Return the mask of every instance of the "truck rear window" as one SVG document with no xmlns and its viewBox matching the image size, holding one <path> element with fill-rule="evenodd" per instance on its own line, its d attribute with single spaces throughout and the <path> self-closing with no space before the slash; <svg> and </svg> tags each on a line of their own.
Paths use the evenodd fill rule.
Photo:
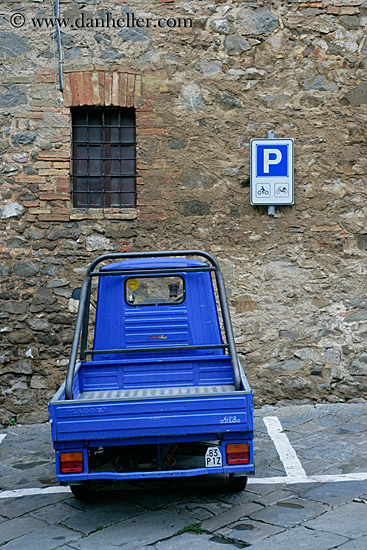
<svg viewBox="0 0 367 550">
<path fill-rule="evenodd" d="M 125 283 L 125 299 L 128 305 L 134 306 L 151 305 L 178 304 L 182 303 L 185 298 L 185 286 L 183 277 L 179 276 L 141 276 L 128 278 Z"/>
</svg>

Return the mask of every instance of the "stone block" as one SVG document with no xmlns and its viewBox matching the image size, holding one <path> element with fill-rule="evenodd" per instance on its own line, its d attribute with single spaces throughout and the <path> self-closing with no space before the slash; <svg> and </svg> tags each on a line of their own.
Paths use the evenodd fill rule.
<svg viewBox="0 0 367 550">
<path fill-rule="evenodd" d="M 187 201 L 183 202 L 183 216 L 187 217 L 190 216 L 204 216 L 210 214 L 211 208 L 209 204 L 197 200 L 193 200 L 191 201 Z"/>
<path fill-rule="evenodd" d="M 119 105 L 123 107 L 126 107 L 127 103 L 127 75 L 125 74 L 120 74 L 119 78 L 120 80 L 119 84 L 120 88 L 119 93 Z"/>
<path fill-rule="evenodd" d="M 331 365 L 339 365 L 340 363 L 340 358 L 341 356 L 340 351 L 332 348 L 328 348 L 325 353 L 324 358 L 324 362 Z"/>
<path fill-rule="evenodd" d="M 363 537 L 360 537 L 356 539 L 350 541 L 340 547 L 340 550 L 360 550 L 363 548 L 367 547 L 367 536 Z"/>
<path fill-rule="evenodd" d="M 256 311 L 258 307 L 258 304 L 249 296 L 242 296 L 237 298 L 236 299 L 236 313 L 243 313 L 247 312 Z"/>
<path fill-rule="evenodd" d="M 293 371 L 300 370 L 302 367 L 302 361 L 298 359 L 289 359 L 291 360 L 282 361 L 264 366 L 264 368 L 270 369 L 271 370 L 276 369 L 288 371 Z"/>
<path fill-rule="evenodd" d="M 11 519 L 0 524 L 0 544 L 4 544 L 12 540 L 45 526 L 44 522 L 40 521 L 40 520 L 28 517 L 20 517 L 18 518 Z"/>
<path fill-rule="evenodd" d="M 216 533 L 228 539 L 239 541 L 248 545 L 252 545 L 257 542 L 276 534 L 284 531 L 284 528 L 255 521 L 249 518 L 244 518 L 244 519 L 228 527 L 221 529 Z"/>
<path fill-rule="evenodd" d="M 79 550 L 99 550 L 101 547 L 108 548 L 121 545 L 121 538 L 123 534 L 124 545 L 128 545 L 131 549 L 135 548 L 138 550 L 145 546 L 151 545 L 165 538 L 170 537 L 178 531 L 188 525 L 192 525 L 192 519 L 170 511 L 164 510 L 154 512 L 150 512 L 142 513 L 135 518 L 125 520 L 117 524 L 92 534 L 81 540 L 73 542 L 73 547 Z"/>
<path fill-rule="evenodd" d="M 240 34 L 258 37 L 259 36 L 268 36 L 279 26 L 278 17 L 267 7 L 262 7 L 257 9 L 243 8 L 238 12 L 236 20 L 236 27 L 240 33 Z"/>
<path fill-rule="evenodd" d="M 110 240 L 105 237 L 101 235 L 95 234 L 93 234 L 86 237 L 86 248 L 88 251 L 105 250 L 113 250 L 113 245 L 112 245 Z"/>
<path fill-rule="evenodd" d="M 315 519 L 308 521 L 303 524 L 306 528 L 326 531 L 344 536 L 345 537 L 359 537 L 367 535 L 367 523 L 365 520 L 365 504 L 355 502 L 351 502 L 346 505 L 337 507 L 330 511 Z"/>
<path fill-rule="evenodd" d="M 18 57 L 29 51 L 30 47 L 27 39 L 24 37 L 14 33 L 0 31 L 0 57 L 2 58 L 6 56 L 13 57 Z"/>
<path fill-rule="evenodd" d="M 35 131 L 26 130 L 24 131 L 16 132 L 12 137 L 12 143 L 15 147 L 21 145 L 27 145 L 32 144 L 35 140 L 37 136 L 37 132 Z"/>
<path fill-rule="evenodd" d="M 312 352 L 313 352 L 312 348 L 305 347 L 305 348 L 298 349 L 294 354 L 295 356 L 304 361 L 308 361 L 312 359 Z"/>
<path fill-rule="evenodd" d="M 291 339 L 292 340 L 297 340 L 299 336 L 299 332 L 295 330 L 279 330 L 279 338 Z"/>
<path fill-rule="evenodd" d="M 352 375 L 364 376 L 367 375 L 367 353 L 362 353 L 360 356 L 353 361 L 349 368 L 349 373 Z"/>
<path fill-rule="evenodd" d="M 220 105 L 226 109 L 230 109 L 239 108 L 243 107 L 243 103 L 240 98 L 231 92 L 225 91 L 221 91 L 219 95 L 219 101 Z"/>
<path fill-rule="evenodd" d="M 126 102 L 126 106 L 129 107 L 133 107 L 134 105 L 134 99 L 135 79 L 135 75 L 131 74 L 127 75 L 127 83 Z"/>
<path fill-rule="evenodd" d="M 225 37 L 224 44 L 225 49 L 227 54 L 231 56 L 238 55 L 242 53 L 251 49 L 252 47 L 250 43 L 240 35 L 235 34 L 233 35 L 229 35 Z"/>
<path fill-rule="evenodd" d="M 136 27 L 134 28 L 123 28 L 118 34 L 124 42 L 129 41 L 133 43 L 151 41 L 151 37 L 149 33 L 145 28 L 140 28 Z"/>
<path fill-rule="evenodd" d="M 251 502 L 245 502 L 240 505 L 232 507 L 231 509 L 202 522 L 201 526 L 204 531 L 214 532 L 226 526 L 250 515 L 251 513 L 262 509 L 261 505 Z"/>
<path fill-rule="evenodd" d="M 3 374 L 8 373 L 15 373 L 29 375 L 33 373 L 33 365 L 31 361 L 27 359 L 23 360 L 21 360 L 13 362 L 11 362 L 2 367 L 1 371 Z"/>
<path fill-rule="evenodd" d="M 33 340 L 32 339 L 33 336 L 31 332 L 25 329 L 26 330 L 17 330 L 10 333 L 8 337 L 9 341 L 14 344 L 24 344 L 29 343 Z"/>
<path fill-rule="evenodd" d="M 347 323 L 353 323 L 367 320 L 367 308 L 362 308 L 349 314 L 344 317 L 344 322 Z"/>
<path fill-rule="evenodd" d="M 306 90 L 313 90 L 332 91 L 336 91 L 339 89 L 339 85 L 335 82 L 329 80 L 323 75 L 318 75 L 316 76 L 312 76 L 305 79 L 302 83 L 302 87 Z"/>
<path fill-rule="evenodd" d="M 12 158 L 15 162 L 22 163 L 26 163 L 28 160 L 28 154 L 26 153 L 14 153 L 12 154 Z"/>
<path fill-rule="evenodd" d="M 31 380 L 30 387 L 33 389 L 43 389 L 47 388 L 46 378 L 44 376 L 34 375 Z"/>
<path fill-rule="evenodd" d="M 344 537 L 327 533 L 321 530 L 310 530 L 300 526 L 285 531 L 263 541 L 251 545 L 251 550 L 270 550 L 270 548 L 283 548 L 287 550 L 294 548 L 298 550 L 309 550 L 310 548 L 314 548 L 318 550 L 329 550 L 333 549 L 337 546 L 342 545 L 340 548 L 347 550 L 347 545 L 343 545 L 348 539 Z M 351 548 L 350 550 L 355 550 Z"/>
<path fill-rule="evenodd" d="M 188 550 L 188 548 L 192 548 L 194 550 L 223 550 L 223 545 L 230 542 L 211 535 L 203 534 L 185 533 L 169 540 L 160 542 L 155 546 L 156 550 Z"/>
<path fill-rule="evenodd" d="M 88 535 L 103 527 L 107 527 L 112 524 L 125 520 L 134 516 L 138 516 L 143 512 L 142 508 L 130 502 L 125 502 L 121 502 L 107 503 L 109 502 L 104 503 L 102 509 L 94 510 L 86 510 L 79 513 L 75 513 L 63 522 L 65 526 L 76 531 L 80 531 L 85 534 Z M 98 516 L 98 526 L 96 523 L 96 516 Z"/>
<path fill-rule="evenodd" d="M 48 289 L 41 287 L 37 292 L 31 304 L 30 309 L 31 313 L 35 313 L 50 312 L 59 311 L 60 309 L 56 301 L 56 299 L 53 295 Z"/>
<path fill-rule="evenodd" d="M 362 105 L 367 103 L 367 82 L 363 82 L 359 84 L 353 89 L 344 96 L 344 102 L 352 106 L 357 106 Z"/>
<path fill-rule="evenodd" d="M 211 29 L 216 33 L 224 35 L 228 35 L 233 33 L 234 31 L 233 25 L 227 20 L 227 19 L 223 18 L 222 19 L 218 19 L 211 21 L 210 26 Z"/>
<path fill-rule="evenodd" d="M 358 30 L 360 25 L 360 21 L 358 16 L 350 15 L 343 15 L 343 16 L 339 18 L 339 21 L 346 29 L 351 30 Z"/>
<path fill-rule="evenodd" d="M 28 261 L 20 261 L 15 263 L 14 268 L 14 274 L 19 277 L 32 277 L 38 273 L 39 271 L 39 265 L 35 264 L 34 262 Z M 30 232 L 29 231 L 28 236 L 32 236 L 29 233 L 32 233 Z"/>
<path fill-rule="evenodd" d="M 338 508 L 352 500 L 358 495 L 363 493 L 367 487 L 367 482 L 344 481 L 346 482 L 337 482 L 326 484 L 325 483 L 311 488 L 304 487 L 300 494 L 302 498 L 329 504 L 337 510 Z M 327 457 L 330 460 L 335 460 L 335 451 L 333 452 L 332 444 L 327 444 Z M 347 536 L 349 534 L 340 532 L 340 534 Z M 360 535 L 366 534 L 361 531 Z M 326 530 L 321 527 L 319 528 L 322 530 Z M 358 510 L 363 511 L 359 507 Z M 331 532 L 339 532 L 334 530 Z M 324 458 L 326 453 L 323 453 Z"/>
<path fill-rule="evenodd" d="M 48 526 L 42 529 L 36 529 L 29 533 L 13 540 L 3 546 L 4 550 L 23 550 L 27 547 L 27 550 L 39 550 L 40 547 L 44 550 L 52 550 L 61 546 L 64 542 L 65 544 L 73 542 L 80 538 L 80 534 L 60 526 Z M 38 520 L 32 519 L 32 520 L 36 526 Z"/>
<path fill-rule="evenodd" d="M 4 93 L 0 95 L 0 107 L 6 108 L 9 107 L 13 107 L 27 103 L 27 99 L 25 93 L 21 92 L 19 88 L 13 84 L 9 84 L 4 87 Z"/>
<path fill-rule="evenodd" d="M 182 88 L 179 97 L 179 107 L 185 110 L 196 112 L 200 111 L 204 109 L 204 103 L 202 94 L 200 88 L 195 81 Z"/>
<path fill-rule="evenodd" d="M 198 61 L 195 65 L 195 70 L 199 71 L 201 74 L 208 75 L 222 72 L 222 61 L 218 60 L 207 59 L 203 59 Z"/>
<path fill-rule="evenodd" d="M 18 315 L 24 314 L 27 310 L 27 306 L 26 302 L 22 302 L 13 300 L 3 302 L 2 310 L 11 314 Z"/>
<path fill-rule="evenodd" d="M 23 205 L 20 204 L 16 202 L 11 202 L 13 203 L 6 204 L 1 208 L 0 213 L 0 219 L 8 219 L 14 217 L 18 218 L 22 216 L 26 210 Z"/>
<path fill-rule="evenodd" d="M 283 500 L 256 512 L 250 514 L 251 519 L 253 519 L 274 525 L 278 525 L 282 527 L 292 527 L 301 523 L 310 518 L 321 515 L 328 510 L 328 507 L 319 503 L 309 501 L 305 502 L 303 499 L 291 499 Z"/>
<path fill-rule="evenodd" d="M 202 188 L 207 187 L 212 182 L 212 178 L 207 174 L 203 173 L 196 169 L 190 169 L 183 172 L 182 177 L 182 182 L 185 188 L 191 189 Z"/>
</svg>

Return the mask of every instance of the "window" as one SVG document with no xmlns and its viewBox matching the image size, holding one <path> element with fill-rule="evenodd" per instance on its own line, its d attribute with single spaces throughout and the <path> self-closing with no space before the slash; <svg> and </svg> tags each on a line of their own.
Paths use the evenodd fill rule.
<svg viewBox="0 0 367 550">
<path fill-rule="evenodd" d="M 111 208 L 134 207 L 136 202 L 136 160 L 135 137 L 135 111 L 131 108 L 78 108 L 72 108 L 73 145 L 72 166 L 72 184 L 73 206 L 77 208 Z"/>
<path fill-rule="evenodd" d="M 128 278 L 125 283 L 125 295 L 127 304 L 136 306 L 147 305 L 162 305 L 179 304 L 183 302 L 185 298 L 185 288 L 184 279 L 180 276 L 143 276 L 139 277 Z"/>
</svg>

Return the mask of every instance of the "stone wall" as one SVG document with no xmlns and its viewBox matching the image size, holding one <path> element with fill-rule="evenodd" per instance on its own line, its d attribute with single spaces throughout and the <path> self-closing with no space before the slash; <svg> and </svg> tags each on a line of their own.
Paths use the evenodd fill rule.
<svg viewBox="0 0 367 550">
<path fill-rule="evenodd" d="M 47 420 L 47 401 L 64 379 L 75 319 L 76 303 L 71 298 L 72 288 L 80 285 L 87 263 L 103 252 L 200 247 L 218 257 L 225 274 L 237 343 L 257 404 L 292 400 L 341 401 L 367 398 L 367 288 L 366 277 L 367 219 L 367 186 L 366 124 L 367 106 L 367 5 L 365 1 L 335 0 L 312 2 L 302 0 L 222 2 L 169 0 L 119 2 L 61 1 L 61 16 L 70 18 L 69 26 L 62 29 L 65 89 L 62 95 L 55 84 L 54 33 L 51 28 L 32 28 L 31 17 L 52 17 L 49 4 L 40 0 L 19 5 L 2 1 L 0 10 L 1 204 L 0 209 L 1 253 L 1 368 L 2 386 L 0 423 Z M 137 207 L 132 209 L 73 209 L 70 200 L 70 105 L 103 104 L 135 106 L 137 118 Z M 277 137 L 292 137 L 295 141 L 295 206 L 277 208 L 275 218 L 269 217 L 265 208 L 249 206 L 249 145 L 251 138 L 266 137 L 269 129 L 275 129 Z M 128 12 L 144 18 L 186 18 L 194 23 L 176 23 L 176 28 L 71 28 L 78 17 L 105 17 L 107 11 L 126 20 Z M 13 28 L 9 20 L 16 13 L 25 15 L 25 26 Z"/>
</svg>

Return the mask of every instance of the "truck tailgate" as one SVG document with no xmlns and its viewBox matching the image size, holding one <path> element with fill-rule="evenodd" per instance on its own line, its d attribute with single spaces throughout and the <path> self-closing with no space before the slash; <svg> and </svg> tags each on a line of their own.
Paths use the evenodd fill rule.
<svg viewBox="0 0 367 550">
<path fill-rule="evenodd" d="M 232 432 L 245 432 L 253 430 L 252 419 L 252 395 L 248 392 L 237 391 L 228 393 L 199 395 L 191 395 L 176 397 L 133 399 L 105 399 L 89 401 L 81 399 L 70 401 L 51 401 L 50 406 L 50 416 L 52 421 L 53 441 L 60 441 L 126 438 L 172 435 L 221 433 Z"/>
</svg>

